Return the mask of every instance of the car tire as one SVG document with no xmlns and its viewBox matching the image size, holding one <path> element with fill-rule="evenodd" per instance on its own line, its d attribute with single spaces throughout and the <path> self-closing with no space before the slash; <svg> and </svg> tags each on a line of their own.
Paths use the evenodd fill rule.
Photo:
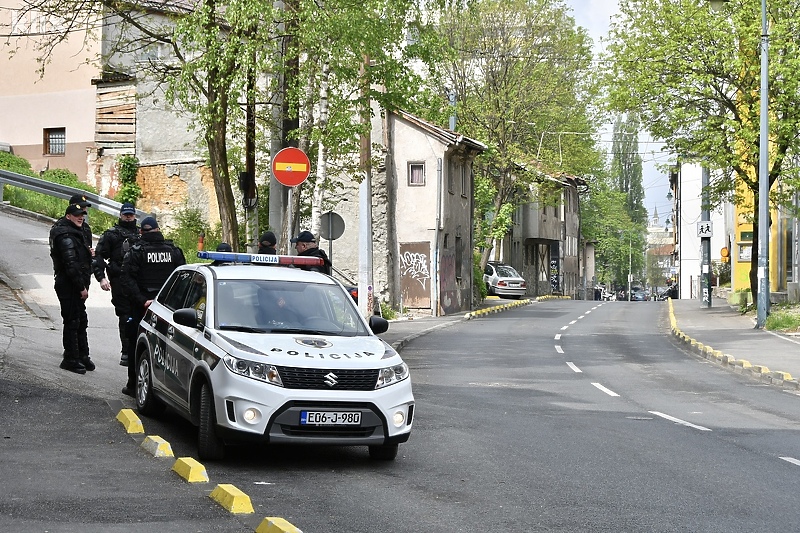
<svg viewBox="0 0 800 533">
<path fill-rule="evenodd" d="M 379 445 L 369 446 L 369 455 L 371 459 L 375 460 L 390 461 L 395 459 L 397 455 L 399 444 L 386 444 L 384 445 Z"/>
<path fill-rule="evenodd" d="M 137 369 L 137 380 L 136 397 L 137 411 L 143 415 L 152 417 L 160 415 L 164 411 L 165 405 L 155 395 L 153 390 L 152 371 L 152 366 L 149 352 L 145 352 L 141 356 L 138 362 Z"/>
<path fill-rule="evenodd" d="M 487 295 L 489 296 L 493 296 L 494 294 L 492 287 L 488 282 L 486 285 L 487 291 Z"/>
<path fill-rule="evenodd" d="M 216 420 L 213 396 L 209 385 L 206 383 L 202 385 L 200 396 L 200 415 L 198 435 L 198 455 L 200 459 L 207 460 L 219 460 L 224 458 L 225 452 L 224 442 L 219 438 L 216 432 Z"/>
</svg>

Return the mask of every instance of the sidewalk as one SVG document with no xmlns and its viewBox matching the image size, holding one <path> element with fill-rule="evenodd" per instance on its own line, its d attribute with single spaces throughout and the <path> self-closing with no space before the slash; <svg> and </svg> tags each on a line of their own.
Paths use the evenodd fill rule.
<svg viewBox="0 0 800 533">
<path fill-rule="evenodd" d="M 714 298 L 711 308 L 703 307 L 699 300 L 671 300 L 672 334 L 685 343 L 696 353 L 738 372 L 751 374 L 763 381 L 800 389 L 800 384 L 797 380 L 800 376 L 800 338 L 754 328 L 754 320 L 742 315 L 724 300 Z"/>
</svg>

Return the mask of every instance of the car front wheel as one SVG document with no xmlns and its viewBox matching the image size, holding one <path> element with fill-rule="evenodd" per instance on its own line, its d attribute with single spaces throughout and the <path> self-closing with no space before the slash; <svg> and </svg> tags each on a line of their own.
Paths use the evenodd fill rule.
<svg viewBox="0 0 800 533">
<path fill-rule="evenodd" d="M 137 382 L 136 397 L 137 409 L 142 415 L 149 416 L 156 416 L 164 412 L 165 406 L 155 395 L 153 390 L 152 371 L 152 367 L 149 353 L 142 354 L 139 360 L 137 370 Z"/>
<path fill-rule="evenodd" d="M 200 459 L 209 460 L 219 460 L 224 458 L 225 451 L 223 442 L 218 436 L 216 432 L 216 420 L 213 396 L 210 386 L 207 383 L 202 385 L 200 397 L 200 416 L 198 436 L 198 454 Z"/>
</svg>

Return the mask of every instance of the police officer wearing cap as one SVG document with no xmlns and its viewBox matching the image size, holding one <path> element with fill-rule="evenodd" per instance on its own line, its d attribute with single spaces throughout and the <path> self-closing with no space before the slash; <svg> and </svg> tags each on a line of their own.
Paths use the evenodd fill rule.
<svg viewBox="0 0 800 533">
<path fill-rule="evenodd" d="M 305 270 L 315 271 L 324 273 L 330 275 L 332 264 L 324 250 L 320 249 L 315 241 L 313 234 L 308 231 L 303 231 L 296 237 L 291 239 L 291 243 L 295 244 L 295 248 L 299 256 L 309 256 L 322 258 L 324 263 L 322 267 L 311 266 L 299 267 Z"/>
<path fill-rule="evenodd" d="M 154 217 L 147 217 L 141 221 L 139 241 L 133 245 L 123 259 L 121 281 L 131 307 L 131 314 L 127 322 L 128 350 L 129 358 L 127 385 L 122 389 L 122 393 L 133 397 L 136 393 L 136 372 L 135 347 L 139 324 L 161 287 L 169 277 L 175 268 L 186 263 L 183 251 L 170 241 L 165 240 Z"/>
<path fill-rule="evenodd" d="M 124 255 L 132 244 L 138 240 L 139 235 L 137 227 L 135 206 L 131 203 L 123 203 L 121 207 L 118 221 L 115 225 L 104 232 L 97 244 L 93 266 L 94 275 L 103 290 L 111 292 L 111 301 L 118 319 L 118 326 L 121 349 L 120 365 L 128 367 L 128 359 L 127 320 L 130 313 L 130 307 L 128 299 L 124 292 L 120 279 Z"/>
<path fill-rule="evenodd" d="M 277 254 L 276 247 L 276 238 L 275 234 L 271 231 L 265 231 L 261 236 L 259 242 L 258 254 L 275 255 Z"/>
<path fill-rule="evenodd" d="M 53 264 L 55 281 L 54 286 L 59 301 L 63 324 L 62 341 L 64 352 L 60 368 L 80 374 L 85 374 L 87 370 L 95 370 L 95 365 L 90 358 L 87 333 L 88 321 L 85 302 L 87 298 L 91 279 L 91 268 L 93 255 L 91 230 L 85 219 L 90 204 L 84 195 L 73 195 L 70 200 L 64 216 L 56 221 L 49 232 L 50 253 Z"/>
</svg>

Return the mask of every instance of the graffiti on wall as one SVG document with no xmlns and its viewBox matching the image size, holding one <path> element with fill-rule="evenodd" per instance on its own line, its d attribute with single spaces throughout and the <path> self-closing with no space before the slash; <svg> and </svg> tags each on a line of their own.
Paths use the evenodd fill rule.
<svg viewBox="0 0 800 533">
<path fill-rule="evenodd" d="M 411 243 L 400 243 L 400 251 L 399 268 L 401 280 L 401 286 L 402 304 L 407 307 L 414 308 L 430 308 L 431 300 L 429 281 L 431 277 L 430 266 L 430 242 L 413 242 Z"/>
<path fill-rule="evenodd" d="M 558 259 L 550 259 L 550 283 L 552 292 L 560 292 L 560 280 L 559 263 Z"/>
</svg>

